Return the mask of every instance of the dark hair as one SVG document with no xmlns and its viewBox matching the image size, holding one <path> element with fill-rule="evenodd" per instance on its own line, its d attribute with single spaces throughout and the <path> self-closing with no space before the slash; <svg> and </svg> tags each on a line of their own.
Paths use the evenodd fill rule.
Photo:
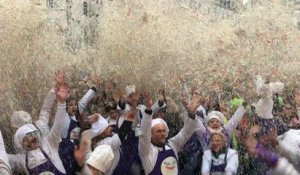
<svg viewBox="0 0 300 175">
<path fill-rule="evenodd" d="M 105 103 L 105 112 L 107 112 L 107 113 L 111 111 L 112 110 L 117 110 L 117 104 L 116 103 L 111 101 L 112 102 L 109 102 Z"/>
</svg>

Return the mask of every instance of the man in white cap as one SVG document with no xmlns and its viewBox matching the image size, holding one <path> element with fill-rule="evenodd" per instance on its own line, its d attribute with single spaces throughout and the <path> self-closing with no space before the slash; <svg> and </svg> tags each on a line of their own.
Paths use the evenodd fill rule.
<svg viewBox="0 0 300 175">
<path fill-rule="evenodd" d="M 189 117 L 185 119 L 185 123 L 183 129 L 175 136 L 171 139 L 167 140 L 169 129 L 166 123 L 163 119 L 159 118 L 152 120 L 152 101 L 148 93 L 144 95 L 146 102 L 146 108 L 143 112 L 143 118 L 141 124 L 141 130 L 142 134 L 139 140 L 139 152 L 146 175 L 159 175 L 168 174 L 177 175 L 179 171 L 178 168 L 178 158 L 177 154 L 191 136 L 199 124 L 199 120 L 195 120 L 195 115 L 194 113 L 198 105 L 197 103 L 192 101 L 187 108 L 189 115 Z"/>
<path fill-rule="evenodd" d="M 137 175 L 141 174 L 142 164 L 139 156 L 138 149 L 138 145 L 140 132 L 141 121 L 143 117 L 143 112 L 146 108 L 145 104 L 140 104 L 140 98 L 141 98 L 140 94 L 136 92 L 136 88 L 135 85 L 128 85 L 130 86 L 126 86 L 126 103 L 120 103 L 121 101 L 119 102 L 119 106 L 121 110 L 121 114 L 127 115 L 128 114 L 132 114 L 136 116 L 134 120 L 132 125 L 132 129 L 129 133 L 127 138 L 125 142 L 122 146 L 122 155 L 123 153 L 125 159 L 128 164 L 121 167 L 125 168 L 120 172 L 125 172 L 126 167 L 129 167 L 132 173 L 127 175 Z M 159 99 L 151 108 L 153 112 L 153 114 L 157 113 L 158 111 L 166 106 L 165 101 L 165 97 L 163 93 L 164 92 L 163 90 L 161 95 L 160 93 Z"/>
<path fill-rule="evenodd" d="M 2 135 L 1 130 L 0 133 L 0 174 L 3 175 L 8 175 L 12 174 L 8 161 L 7 152 L 6 154 L 5 146 Z"/>
</svg>

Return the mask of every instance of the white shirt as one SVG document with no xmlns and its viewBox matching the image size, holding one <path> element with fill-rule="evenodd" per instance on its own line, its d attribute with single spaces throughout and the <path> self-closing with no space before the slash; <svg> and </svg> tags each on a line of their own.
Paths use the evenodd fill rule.
<svg viewBox="0 0 300 175">
<path fill-rule="evenodd" d="M 139 153 L 145 172 L 145 174 L 149 174 L 153 169 L 155 166 L 159 151 L 160 148 L 156 146 L 151 143 L 151 131 L 152 115 L 148 115 L 143 111 L 143 118 L 141 122 L 141 130 L 143 134 L 144 135 L 140 136 L 139 143 Z M 185 118 L 185 123 L 183 128 L 177 135 L 172 138 L 168 140 L 168 144 L 170 147 L 174 152 L 177 158 L 178 158 L 177 154 L 187 141 L 192 135 L 198 125 L 199 120 L 194 120 L 189 118 Z"/>
<path fill-rule="evenodd" d="M 201 168 L 202 175 L 209 175 L 210 173 L 211 165 L 213 159 L 214 161 L 214 165 L 220 165 L 225 163 L 225 153 L 221 154 L 220 154 L 218 158 L 215 158 L 212 154 L 211 149 L 204 151 L 202 165 L 202 170 Z M 227 154 L 227 163 L 224 174 L 236 174 L 237 172 L 238 167 L 239 163 L 238 159 L 238 155 L 237 151 L 234 150 L 229 148 Z"/>
</svg>

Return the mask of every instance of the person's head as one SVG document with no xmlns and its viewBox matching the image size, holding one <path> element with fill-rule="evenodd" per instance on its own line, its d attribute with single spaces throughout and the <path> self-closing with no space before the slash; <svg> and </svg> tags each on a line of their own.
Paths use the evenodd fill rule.
<svg viewBox="0 0 300 175">
<path fill-rule="evenodd" d="M 67 103 L 67 111 L 70 116 L 74 116 L 76 113 L 78 108 L 77 106 L 77 102 L 76 98 L 73 97 L 69 97 L 71 98 L 68 98 Z"/>
<path fill-rule="evenodd" d="M 24 111 L 15 111 L 11 117 L 11 124 L 12 128 L 16 130 L 22 126 L 26 124 L 30 124 L 32 123 L 32 119 L 29 113 Z"/>
<path fill-rule="evenodd" d="M 117 108 L 117 104 L 116 104 L 113 102 L 109 102 L 107 103 L 106 103 L 105 107 L 105 111 L 109 116 L 111 118 L 115 120 L 118 120 L 116 119 L 120 116 L 119 115 Z"/>
<path fill-rule="evenodd" d="M 102 138 L 109 137 L 113 135 L 112 128 L 113 127 L 109 126 L 108 122 L 101 116 L 99 116 L 98 120 L 94 123 L 92 125 L 92 132 L 97 135 L 101 137 Z"/>
<path fill-rule="evenodd" d="M 73 140 L 79 140 L 80 136 L 80 131 L 81 131 L 80 127 L 75 127 L 75 128 L 71 130 L 70 135 L 70 139 Z"/>
<path fill-rule="evenodd" d="M 221 112 L 217 111 L 213 111 L 209 113 L 206 120 L 207 120 L 207 126 L 212 129 L 215 130 L 216 130 L 220 129 L 223 123 L 222 120 L 224 120 L 225 117 L 224 116 Z"/>
<path fill-rule="evenodd" d="M 36 149 L 38 148 L 40 144 L 40 140 L 41 136 L 39 131 L 34 125 L 30 124 L 25 124 L 16 131 L 15 137 L 14 139 L 15 145 L 17 148 L 21 148 L 27 151 L 31 151 Z"/>
<path fill-rule="evenodd" d="M 153 114 L 153 118 L 155 119 L 156 118 L 160 118 L 165 119 L 166 115 L 166 107 L 161 109 L 160 110 Z"/>
<path fill-rule="evenodd" d="M 163 146 L 165 143 L 168 136 L 169 130 L 169 129 L 166 123 L 163 119 L 159 118 L 155 118 L 157 119 L 152 120 L 151 129 L 151 142 L 156 145 L 161 146 Z"/>
<path fill-rule="evenodd" d="M 87 163 L 89 169 L 92 174 L 93 175 L 101 175 L 105 173 L 110 167 L 112 163 L 114 156 L 111 146 L 107 145 L 100 145 L 96 147 L 96 148 L 88 159 L 86 163 Z"/>
<path fill-rule="evenodd" d="M 140 97 L 139 93 L 135 92 L 133 93 L 131 93 L 131 94 L 127 96 L 127 102 L 129 105 L 134 106 L 138 105 L 140 98 Z"/>
<path fill-rule="evenodd" d="M 223 133 L 219 132 L 214 132 L 216 133 L 212 133 L 211 138 L 211 142 L 210 140 L 211 145 L 211 149 L 212 151 L 217 153 L 218 152 L 222 151 L 226 147 L 227 139 L 225 135 Z"/>
<path fill-rule="evenodd" d="M 126 91 L 127 99 L 127 103 L 132 106 L 133 105 L 137 105 L 139 101 L 140 96 L 139 93 L 136 92 L 136 88 L 135 85 L 128 85 L 130 86 L 126 86 L 125 91 Z"/>
</svg>

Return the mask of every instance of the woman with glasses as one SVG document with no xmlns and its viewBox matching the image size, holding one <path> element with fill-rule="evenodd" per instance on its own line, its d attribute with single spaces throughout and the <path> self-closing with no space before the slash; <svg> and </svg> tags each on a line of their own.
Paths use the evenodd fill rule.
<svg viewBox="0 0 300 175">
<path fill-rule="evenodd" d="M 62 175 L 66 174 L 66 171 L 59 156 L 58 152 L 59 144 L 61 140 L 62 129 L 65 124 L 63 120 L 66 115 L 66 99 L 69 93 L 69 86 L 65 83 L 58 88 L 57 97 L 58 101 L 57 108 L 53 125 L 49 133 L 44 137 L 42 137 L 40 132 L 34 125 L 30 124 L 26 124 L 19 128 L 16 132 L 16 138 L 19 143 L 25 151 L 25 163 L 29 174 L 33 175 L 37 175 L 43 173 L 53 174 L 58 175 Z"/>
</svg>

